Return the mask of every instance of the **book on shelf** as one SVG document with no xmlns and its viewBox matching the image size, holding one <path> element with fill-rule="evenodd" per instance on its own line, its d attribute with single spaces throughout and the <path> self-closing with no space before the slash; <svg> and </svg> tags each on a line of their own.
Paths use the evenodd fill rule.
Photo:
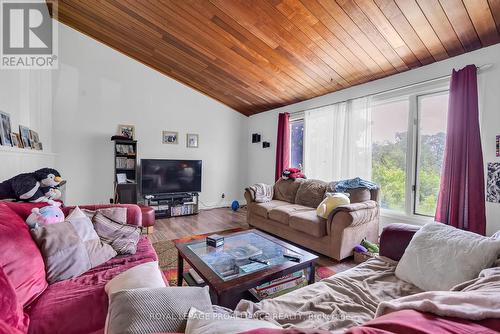
<svg viewBox="0 0 500 334">
<path fill-rule="evenodd" d="M 116 144 L 116 153 L 120 154 L 129 155 L 135 155 L 134 145 L 120 144 Z"/>
<path fill-rule="evenodd" d="M 116 157 L 116 168 L 123 169 L 135 169 L 135 159 L 131 159 L 124 157 Z"/>
<path fill-rule="evenodd" d="M 307 285 L 307 280 L 303 270 L 293 273 L 271 281 L 260 285 L 255 288 L 248 290 L 253 295 L 259 300 L 276 297 L 284 294 L 296 289 Z"/>
</svg>

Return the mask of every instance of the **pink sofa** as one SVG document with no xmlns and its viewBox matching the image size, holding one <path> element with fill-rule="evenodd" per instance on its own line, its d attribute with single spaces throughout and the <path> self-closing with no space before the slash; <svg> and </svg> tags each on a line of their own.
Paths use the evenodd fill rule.
<svg viewBox="0 0 500 334">
<path fill-rule="evenodd" d="M 32 239 L 27 226 L 24 222 L 33 207 L 39 207 L 46 204 L 0 202 L 0 265 L 15 291 L 16 301 L 24 311 L 25 317 L 29 318 L 29 326 L 27 332 L 39 334 L 50 333 L 69 333 L 76 334 L 103 333 L 104 328 L 108 302 L 104 289 L 104 285 L 119 273 L 139 264 L 157 260 L 157 256 L 150 242 L 146 237 L 142 237 L 139 242 L 136 254 L 130 255 L 118 256 L 78 277 L 48 285 L 45 279 L 45 272 L 41 255 Z M 150 215 L 138 206 L 134 205 L 120 205 L 127 208 L 127 223 L 143 227 L 143 214 L 145 220 L 150 219 Z M 110 204 L 100 206 L 79 206 L 83 208 L 92 209 L 110 207 Z M 13 301 L 0 300 L 0 309 L 7 302 Z M 63 211 L 68 214 L 72 207 L 64 207 Z M 145 221 L 148 227 L 153 224 L 149 221 Z M 20 328 L 21 332 L 26 332 L 25 328 Z M 0 318 L 0 323 L 7 320 Z M 0 291 L 5 298 L 4 291 Z"/>
</svg>

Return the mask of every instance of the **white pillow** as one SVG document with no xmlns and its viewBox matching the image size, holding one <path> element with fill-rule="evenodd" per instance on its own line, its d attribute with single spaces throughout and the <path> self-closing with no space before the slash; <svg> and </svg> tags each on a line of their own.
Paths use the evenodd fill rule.
<svg viewBox="0 0 500 334">
<path fill-rule="evenodd" d="M 158 261 L 144 263 L 131 268 L 117 275 L 106 284 L 104 288 L 108 296 L 108 301 L 111 301 L 111 295 L 119 291 L 143 288 L 159 288 L 166 287 L 165 281 L 163 279 L 159 266 Z M 105 333 L 108 333 L 108 328 L 110 313 L 110 309 L 108 306 L 108 311 L 105 323 Z"/>
<path fill-rule="evenodd" d="M 154 261 L 141 264 L 131 268 L 119 274 L 109 281 L 105 286 L 105 291 L 109 297 L 110 295 L 116 292 L 123 290 L 127 290 L 141 288 L 154 288 L 167 287 L 164 281 L 160 270 L 159 269 L 158 261 Z"/>
<path fill-rule="evenodd" d="M 222 333 L 227 334 L 235 334 L 245 332 L 250 330 L 263 328 L 274 329 L 281 329 L 281 327 L 267 321 L 262 320 L 241 318 L 231 317 L 225 314 L 215 313 L 205 313 L 193 307 L 189 310 L 185 334 L 218 334 Z"/>
<path fill-rule="evenodd" d="M 398 278 L 411 283 L 426 291 L 434 291 L 447 290 L 460 283 L 476 278 L 483 269 L 491 267 L 500 254 L 500 241 L 439 223 L 430 223 L 425 225 L 414 235 L 397 266 L 395 273 Z"/>
</svg>

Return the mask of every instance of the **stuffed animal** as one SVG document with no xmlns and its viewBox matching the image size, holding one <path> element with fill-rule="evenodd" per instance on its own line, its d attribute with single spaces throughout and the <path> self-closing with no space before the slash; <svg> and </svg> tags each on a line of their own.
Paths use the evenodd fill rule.
<svg viewBox="0 0 500 334">
<path fill-rule="evenodd" d="M 60 207 L 61 203 L 50 200 L 48 205 L 41 208 L 33 208 L 31 213 L 26 220 L 26 222 L 30 228 L 35 228 L 40 226 L 58 223 L 63 222 L 65 218 L 63 212 Z"/>
<path fill-rule="evenodd" d="M 306 177 L 301 171 L 299 168 L 286 168 L 282 173 L 282 177 L 284 180 L 288 180 L 289 179 L 294 180 L 300 178 L 301 178 L 305 179 Z"/>
<path fill-rule="evenodd" d="M 317 208 L 317 216 L 327 219 L 331 212 L 337 207 L 342 205 L 346 205 L 350 204 L 350 199 L 346 194 L 342 193 L 326 193 L 326 196 Z"/>
<path fill-rule="evenodd" d="M 52 199 L 56 199 L 60 198 L 61 194 L 57 188 L 65 183 L 62 179 L 60 174 L 57 170 L 49 168 L 43 168 L 31 173 L 25 173 L 17 175 L 12 178 L 0 183 L 0 199 L 12 199 L 29 202 L 46 202 Z"/>
</svg>

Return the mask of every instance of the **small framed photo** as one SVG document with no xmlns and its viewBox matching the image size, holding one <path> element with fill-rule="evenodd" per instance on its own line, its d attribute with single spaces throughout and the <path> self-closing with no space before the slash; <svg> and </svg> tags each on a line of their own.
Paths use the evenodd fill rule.
<svg viewBox="0 0 500 334">
<path fill-rule="evenodd" d="M 41 142 L 37 142 L 36 144 L 35 142 L 35 149 L 37 150 L 41 150 L 39 151 L 43 150 L 43 146 Z"/>
<path fill-rule="evenodd" d="M 178 144 L 178 132 L 170 131 L 162 131 L 162 143 L 165 144 Z"/>
<path fill-rule="evenodd" d="M 14 147 L 18 147 L 22 148 L 22 143 L 21 143 L 19 138 L 19 134 L 11 132 L 11 138 L 12 146 Z"/>
<path fill-rule="evenodd" d="M 199 136 L 198 134 L 187 134 L 187 136 L 186 143 L 188 148 L 198 148 Z"/>
<path fill-rule="evenodd" d="M 117 182 L 117 183 L 122 184 L 128 183 L 127 182 L 127 175 L 124 173 L 118 173 L 116 174 Z"/>
<path fill-rule="evenodd" d="M 118 128 L 118 135 L 123 136 L 131 140 L 133 140 L 135 135 L 135 126 L 131 125 L 119 125 Z"/>
<path fill-rule="evenodd" d="M 12 142 L 11 135 L 12 131 L 11 128 L 10 115 L 4 112 L 0 111 L 0 141 L 1 145 L 6 146 L 12 146 Z"/>
<path fill-rule="evenodd" d="M 39 137 L 37 132 L 33 130 L 30 130 L 30 144 L 33 149 L 37 149 L 37 144 L 39 141 Z"/>
<path fill-rule="evenodd" d="M 30 130 L 28 127 L 20 125 L 19 128 L 19 133 L 21 142 L 23 147 L 26 148 L 31 149 L 30 142 Z"/>
</svg>

